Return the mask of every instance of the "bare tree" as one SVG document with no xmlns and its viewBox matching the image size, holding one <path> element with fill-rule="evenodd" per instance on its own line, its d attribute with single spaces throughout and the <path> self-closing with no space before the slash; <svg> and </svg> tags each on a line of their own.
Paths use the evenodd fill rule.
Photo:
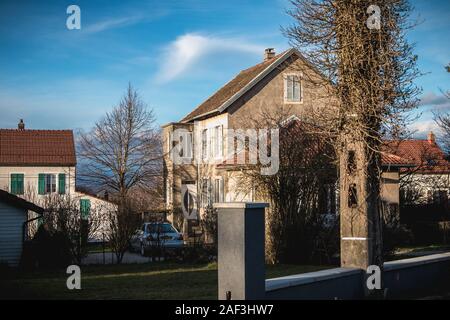
<svg viewBox="0 0 450 320">
<path fill-rule="evenodd" d="M 434 112 L 434 117 L 435 121 L 440 128 L 441 128 L 443 135 L 443 140 L 445 151 L 447 152 L 447 156 L 450 157 L 450 111 L 447 110 L 446 112 Z M 441 90 L 444 95 L 449 99 L 450 99 L 450 90 L 445 91 Z M 450 72 L 450 65 L 449 63 L 446 67 L 447 72 Z"/>
<path fill-rule="evenodd" d="M 152 110 L 147 109 L 137 92 L 129 85 L 126 93 L 118 105 L 110 112 L 106 113 L 105 117 L 96 123 L 93 129 L 87 133 L 81 133 L 79 144 L 80 154 L 83 161 L 83 165 L 80 174 L 83 182 L 99 186 L 108 191 L 118 204 L 116 216 L 111 215 L 109 219 L 110 229 L 108 234 L 119 264 L 137 225 L 137 220 L 131 216 L 137 215 L 136 209 L 132 202 L 132 191 L 136 189 L 148 190 L 155 186 L 155 180 L 161 173 L 161 146 L 159 130 L 155 128 L 155 118 Z"/>
<path fill-rule="evenodd" d="M 374 239 L 363 244 L 369 253 L 369 261 L 364 263 L 382 265 L 381 221 L 379 208 L 380 198 L 381 160 L 380 154 L 383 136 L 399 136 L 405 127 L 406 113 L 416 107 L 418 90 L 412 81 L 418 74 L 416 63 L 417 58 L 412 52 L 412 48 L 405 39 L 405 31 L 411 27 L 408 18 L 411 8 L 407 0 L 382 0 L 374 2 L 367 0 L 291 0 L 292 8 L 288 13 L 295 19 L 295 23 L 284 31 L 293 45 L 299 48 L 310 62 L 323 75 L 323 81 L 315 82 L 327 88 L 332 87 L 328 91 L 337 98 L 337 108 L 334 116 L 327 115 L 327 125 L 323 127 L 330 137 L 336 138 L 336 148 L 339 156 L 340 172 L 341 232 L 347 237 L 367 237 L 366 229 Z M 357 256 L 352 252 L 351 243 L 341 241 L 341 260 L 347 265 L 358 265 Z M 346 258 L 343 253 L 349 254 Z"/>
<path fill-rule="evenodd" d="M 314 120 L 305 118 L 305 122 L 295 119 L 289 120 L 288 115 L 293 114 L 287 109 L 276 108 L 272 110 L 263 110 L 251 119 L 252 127 L 257 130 L 269 128 L 275 128 L 279 130 L 279 169 L 274 175 L 261 175 L 261 163 L 254 165 L 248 165 L 239 172 L 238 185 L 238 190 L 243 192 L 253 189 L 257 199 L 271 203 L 266 212 L 266 258 L 269 263 L 309 263 L 325 257 L 329 260 L 336 249 L 337 237 L 338 232 L 333 233 L 333 227 L 326 224 L 327 213 L 335 212 L 335 196 L 336 171 L 334 150 L 324 136 L 316 132 L 316 128 L 312 124 Z M 251 152 L 247 144 L 245 152 Z"/>
</svg>

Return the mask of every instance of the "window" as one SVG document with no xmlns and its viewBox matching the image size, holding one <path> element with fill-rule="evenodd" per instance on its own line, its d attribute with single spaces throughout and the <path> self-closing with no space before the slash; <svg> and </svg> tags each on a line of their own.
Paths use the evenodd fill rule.
<svg viewBox="0 0 450 320">
<path fill-rule="evenodd" d="M 42 195 L 56 192 L 56 175 L 54 174 L 39 174 L 38 179 L 38 193 Z"/>
<path fill-rule="evenodd" d="M 224 200 L 224 190 L 223 179 L 221 178 L 216 178 L 214 182 L 214 202 L 216 203 L 225 201 Z"/>
<path fill-rule="evenodd" d="M 285 76 L 285 102 L 301 102 L 302 99 L 301 84 L 300 76 L 295 74 L 290 74 Z"/>
<path fill-rule="evenodd" d="M 180 135 L 179 141 L 180 145 L 179 152 L 180 157 L 186 158 L 187 159 L 191 159 L 192 157 L 192 149 L 193 151 L 192 144 L 192 133 L 190 132 L 185 132 Z"/>
<path fill-rule="evenodd" d="M 222 156 L 223 148 L 223 127 L 221 126 L 216 126 L 214 129 L 215 133 L 214 134 L 215 139 L 214 148 L 215 148 L 214 152 L 214 156 L 217 158 Z"/>
<path fill-rule="evenodd" d="M 207 159 L 207 154 L 208 156 L 207 149 L 208 144 L 207 133 L 208 133 L 207 129 L 204 129 L 202 132 L 202 159 Z"/>
<path fill-rule="evenodd" d="M 10 189 L 12 194 L 17 195 L 23 195 L 24 193 L 24 174 L 11 174 L 11 184 Z"/>
<path fill-rule="evenodd" d="M 90 200 L 88 199 L 80 199 L 80 208 L 81 218 L 85 220 L 89 218 L 90 212 Z"/>
</svg>

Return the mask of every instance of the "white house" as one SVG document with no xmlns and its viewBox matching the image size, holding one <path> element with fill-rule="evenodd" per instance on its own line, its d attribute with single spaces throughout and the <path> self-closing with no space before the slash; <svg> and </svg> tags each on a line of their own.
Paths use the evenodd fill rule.
<svg viewBox="0 0 450 320">
<path fill-rule="evenodd" d="M 11 266 L 17 266 L 19 263 L 23 247 L 24 233 L 24 224 L 28 219 L 28 214 L 30 210 L 38 214 L 43 214 L 44 209 L 34 204 L 7 192 L 3 190 L 0 190 L 0 263 L 5 263 Z"/>
<path fill-rule="evenodd" d="M 57 195 L 68 196 L 79 203 L 80 209 L 83 215 L 88 216 L 92 210 L 101 208 L 107 210 L 112 209 L 113 205 L 109 202 L 94 196 L 76 190 L 76 165 L 77 161 L 73 134 L 72 130 L 31 130 L 25 129 L 25 125 L 21 119 L 17 129 L 0 129 L 0 189 L 25 199 L 40 206 L 44 206 L 44 201 L 47 195 Z"/>
</svg>

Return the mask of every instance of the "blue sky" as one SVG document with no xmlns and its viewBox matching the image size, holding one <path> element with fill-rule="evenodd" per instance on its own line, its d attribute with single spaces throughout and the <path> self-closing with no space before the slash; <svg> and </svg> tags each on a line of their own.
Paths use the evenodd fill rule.
<svg viewBox="0 0 450 320">
<path fill-rule="evenodd" d="M 145 102 L 155 110 L 159 124 L 178 120 L 234 76 L 238 71 L 261 61 L 264 48 L 275 47 L 278 52 L 288 48 L 288 42 L 280 32 L 280 27 L 289 25 L 293 20 L 284 12 L 289 5 L 288 0 L 221 1 L 199 0 L 128 1 L 17 1 L 1 0 L 0 5 L 0 128 L 15 128 L 19 118 L 24 118 L 28 128 L 66 129 L 87 129 L 117 102 L 130 82 L 136 87 Z M 437 108 L 442 110 L 450 108 L 448 100 L 443 99 L 439 89 L 450 89 L 450 75 L 445 72 L 444 65 L 450 62 L 450 0 L 414 0 L 415 14 L 424 21 L 409 34 L 409 39 L 416 44 L 416 52 L 419 56 L 419 69 L 426 74 L 416 81 L 423 89 L 422 116 L 414 126 L 422 133 L 434 127 L 429 110 Z M 66 25 L 66 7 L 76 3 L 81 9 L 81 30 L 67 30 Z"/>
</svg>

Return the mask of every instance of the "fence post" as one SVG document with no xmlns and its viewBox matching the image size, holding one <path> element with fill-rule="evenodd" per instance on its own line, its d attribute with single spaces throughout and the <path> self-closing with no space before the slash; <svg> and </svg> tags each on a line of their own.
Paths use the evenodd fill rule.
<svg viewBox="0 0 450 320">
<path fill-rule="evenodd" d="M 233 203 L 217 203 L 213 206 L 218 209 L 218 296 L 219 300 L 247 300 L 264 299 L 265 293 L 265 209 L 269 205 L 266 203 L 255 203 L 235 202 Z"/>
</svg>

